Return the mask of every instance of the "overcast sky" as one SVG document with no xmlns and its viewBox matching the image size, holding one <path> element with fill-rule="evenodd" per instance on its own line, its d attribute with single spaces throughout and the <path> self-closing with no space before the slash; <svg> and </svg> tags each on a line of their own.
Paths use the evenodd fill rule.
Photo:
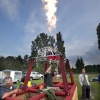
<svg viewBox="0 0 100 100">
<path fill-rule="evenodd" d="M 47 24 L 46 15 L 44 8 L 44 6 L 41 0 L 0 0 L 0 55 L 3 56 L 16 56 L 21 55 L 22 57 L 26 54 L 30 55 L 31 53 L 31 42 L 35 39 L 38 34 L 43 32 L 48 34 L 49 35 L 53 35 L 55 38 L 55 34 L 59 32 L 59 30 L 62 34 L 62 37 L 65 42 L 66 51 L 66 55 L 68 59 L 70 59 L 71 66 L 74 66 L 77 58 L 77 56 L 79 56 L 83 57 L 83 61 L 85 62 L 85 65 L 90 64 L 100 64 L 100 50 L 98 50 L 97 37 L 96 32 L 96 28 L 100 21 L 100 0 L 58 0 L 57 6 L 56 19 L 57 17 L 56 29 L 53 29 L 51 33 L 47 30 L 48 28 Z"/>
</svg>

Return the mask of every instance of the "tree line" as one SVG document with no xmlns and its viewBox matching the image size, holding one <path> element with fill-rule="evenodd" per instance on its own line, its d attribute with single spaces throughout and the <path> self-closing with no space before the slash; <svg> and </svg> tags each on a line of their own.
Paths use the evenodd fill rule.
<svg viewBox="0 0 100 100">
<path fill-rule="evenodd" d="M 82 57 L 77 57 L 76 64 L 75 62 L 75 67 L 72 67 L 73 72 L 76 73 L 81 73 L 82 69 L 85 68 L 86 70 L 86 72 L 92 72 L 95 73 L 93 72 L 99 73 L 100 71 L 100 64 L 94 65 L 96 64 L 90 65 L 85 65 L 84 61 L 83 61 Z"/>
<path fill-rule="evenodd" d="M 54 48 L 56 47 L 60 53 L 61 52 L 64 56 L 65 54 L 64 39 L 63 41 L 61 32 L 59 32 L 56 34 L 56 38 L 55 40 L 54 36 L 49 35 L 45 33 L 41 33 L 38 35 L 37 36 L 32 42 L 31 49 L 31 55 L 25 55 L 23 59 L 20 55 L 18 57 L 10 56 L 6 57 L 0 56 L 0 71 L 3 70 L 7 69 L 12 70 L 21 70 L 26 69 L 27 71 L 28 64 L 29 62 L 27 61 L 27 57 L 37 57 L 38 52 L 38 48 L 39 49 L 46 46 L 52 46 Z M 79 71 L 80 73 L 82 68 L 87 68 L 85 69 L 89 72 L 97 72 L 99 71 L 100 73 L 100 66 L 99 64 L 95 65 L 86 65 L 85 67 L 85 64 L 81 56 L 80 58 L 78 57 L 77 56 L 76 62 L 74 67 L 72 67 L 72 69 L 73 71 L 78 73 Z M 39 63 L 38 64 L 39 67 L 38 68 L 35 62 L 35 65 L 33 66 L 35 70 L 41 72 L 43 69 L 43 65 L 41 62 Z M 99 37 L 100 39 L 100 23 L 97 28 L 98 41 L 99 45 L 100 43 L 99 41 L 100 41 Z"/>
<path fill-rule="evenodd" d="M 53 36 L 43 33 L 41 33 L 38 35 L 37 36 L 32 42 L 31 49 L 31 55 L 28 55 L 26 54 L 23 59 L 20 55 L 18 57 L 10 56 L 6 57 L 0 56 L 0 71 L 7 69 L 10 70 L 24 70 L 24 72 L 26 68 L 26 71 L 29 63 L 27 60 L 28 56 L 29 58 L 32 57 L 37 57 L 38 51 L 38 49 L 42 48 L 46 46 L 50 46 L 54 48 L 56 48 L 54 47 L 58 48 L 58 51 L 62 53 L 64 56 L 65 54 L 65 52 L 64 41 L 63 41 L 61 32 L 58 32 L 56 35 L 56 40 Z M 43 71 L 43 65 L 40 61 L 40 63 L 38 63 L 38 68 L 36 64 L 36 62 L 33 67 L 34 67 L 35 70 L 41 72 L 42 69 Z"/>
<path fill-rule="evenodd" d="M 18 57 L 10 56 L 6 57 L 0 56 L 0 71 L 8 69 L 9 70 L 22 70 L 23 68 L 24 63 L 22 57 L 19 55 Z"/>
</svg>

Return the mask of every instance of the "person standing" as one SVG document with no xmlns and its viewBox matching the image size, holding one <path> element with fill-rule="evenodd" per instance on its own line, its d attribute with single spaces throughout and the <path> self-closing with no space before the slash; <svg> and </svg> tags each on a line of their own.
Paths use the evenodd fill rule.
<svg viewBox="0 0 100 100">
<path fill-rule="evenodd" d="M 12 78 L 10 77 L 5 77 L 3 80 L 3 84 L 4 85 L 0 86 L 0 100 L 2 100 L 10 96 L 15 97 L 16 97 L 16 93 L 18 92 L 18 88 L 16 88 L 13 84 Z"/>
<path fill-rule="evenodd" d="M 79 82 L 82 87 L 82 100 L 88 100 L 90 97 L 90 84 L 88 79 L 88 75 L 86 73 L 85 69 L 82 69 L 82 74 L 79 75 Z"/>
<path fill-rule="evenodd" d="M 51 63 L 49 67 L 47 69 L 44 74 L 44 78 L 45 88 L 50 87 L 54 87 L 53 82 L 53 78 L 56 74 L 57 76 L 57 72 L 52 72 L 52 70 L 53 64 Z"/>
<path fill-rule="evenodd" d="M 46 89 L 48 87 L 53 87 L 53 78 L 51 78 L 55 75 L 51 72 L 52 67 L 52 63 L 45 72 L 44 77 L 44 81 Z"/>
</svg>

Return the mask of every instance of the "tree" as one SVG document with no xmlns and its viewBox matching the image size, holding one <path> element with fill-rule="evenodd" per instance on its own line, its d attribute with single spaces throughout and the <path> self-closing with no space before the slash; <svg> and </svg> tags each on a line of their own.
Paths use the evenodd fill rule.
<svg viewBox="0 0 100 100">
<path fill-rule="evenodd" d="M 5 64 L 6 68 L 4 69 L 15 70 L 22 70 L 23 66 L 23 60 L 20 55 L 17 57 L 10 56 L 6 57 Z"/>
<path fill-rule="evenodd" d="M 91 65 L 87 65 L 85 66 L 86 72 L 93 72 L 93 66 Z"/>
<path fill-rule="evenodd" d="M 84 63 L 82 57 L 80 58 L 77 57 L 76 65 L 75 63 L 76 69 L 77 71 L 81 71 L 84 67 Z"/>
<path fill-rule="evenodd" d="M 100 72 L 100 65 L 99 64 L 95 65 L 96 64 L 92 65 L 87 65 L 85 66 L 86 72 Z"/>
<path fill-rule="evenodd" d="M 58 51 L 62 53 L 64 55 L 65 55 L 65 51 L 64 42 L 62 39 L 62 34 L 60 32 L 56 34 L 57 40 L 57 44 L 56 42 L 58 50 Z"/>
<path fill-rule="evenodd" d="M 20 55 L 17 57 L 12 56 L 2 57 L 1 55 L 0 60 L 0 68 L 1 72 L 3 70 L 9 69 L 7 70 L 22 70 L 23 66 L 23 60 Z"/>
<path fill-rule="evenodd" d="M 79 71 L 80 69 L 80 60 L 77 56 L 77 60 L 75 66 L 76 66 L 76 70 Z"/>
<path fill-rule="evenodd" d="M 18 58 L 17 56 L 14 62 L 15 65 L 14 66 L 16 70 L 22 70 L 24 66 L 24 63 L 22 58 L 19 54 Z"/>
<path fill-rule="evenodd" d="M 6 66 L 5 65 L 5 59 L 2 55 L 0 58 L 0 71 L 4 70 Z"/>
<path fill-rule="evenodd" d="M 15 66 L 14 61 L 15 61 L 15 57 L 11 56 L 7 56 L 9 57 L 6 57 L 6 63 L 7 61 L 6 68 L 10 70 L 11 68 L 13 70 Z"/>
<path fill-rule="evenodd" d="M 100 64 L 97 64 L 97 72 L 100 72 Z"/>
<path fill-rule="evenodd" d="M 98 47 L 100 51 L 100 22 L 99 25 L 98 24 L 96 31 L 97 31 L 98 43 Z"/>
<path fill-rule="evenodd" d="M 82 57 L 80 59 L 81 68 L 83 69 L 85 64 L 84 63 Z"/>
<path fill-rule="evenodd" d="M 37 55 L 37 49 L 35 41 L 32 41 L 31 51 L 31 55 L 34 57 L 38 56 Z"/>
<path fill-rule="evenodd" d="M 48 36 L 48 35 L 44 33 L 39 33 L 41 34 L 37 35 L 36 39 L 33 41 L 32 42 L 31 51 L 31 55 L 32 57 L 36 57 L 37 55 L 37 49 L 39 49 L 46 46 L 50 46 L 54 47 L 55 41 L 54 37 L 52 36 Z"/>
<path fill-rule="evenodd" d="M 27 71 L 29 63 L 28 57 L 29 58 L 27 54 L 25 55 L 24 56 L 23 63 L 22 64 L 23 66 L 22 71 L 23 73 Z"/>
</svg>

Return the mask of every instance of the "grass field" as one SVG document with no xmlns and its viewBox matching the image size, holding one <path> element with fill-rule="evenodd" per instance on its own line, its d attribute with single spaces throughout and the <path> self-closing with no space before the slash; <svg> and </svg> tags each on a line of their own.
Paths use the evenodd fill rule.
<svg viewBox="0 0 100 100">
<path fill-rule="evenodd" d="M 95 96 L 94 100 L 100 100 L 100 84 L 97 82 L 92 82 L 90 83 L 93 88 L 94 88 L 95 92 Z M 76 85 L 77 83 L 78 91 L 78 100 L 81 100 L 81 93 L 82 95 L 81 87 L 78 80 L 78 74 L 74 74 L 74 78 Z M 43 83 L 43 80 L 34 80 L 31 82 L 35 82 L 37 84 Z M 92 77 L 97 77 L 97 74 L 88 74 L 90 80 Z M 69 80 L 69 79 L 68 78 L 68 80 Z M 18 87 L 18 84 L 17 85 Z"/>
</svg>

